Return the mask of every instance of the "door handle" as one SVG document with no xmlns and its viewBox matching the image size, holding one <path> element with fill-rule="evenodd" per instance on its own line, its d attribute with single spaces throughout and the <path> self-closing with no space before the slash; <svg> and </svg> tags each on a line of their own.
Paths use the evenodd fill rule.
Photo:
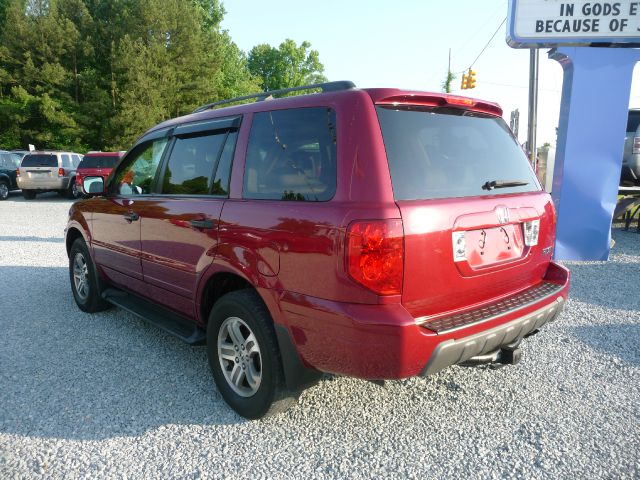
<svg viewBox="0 0 640 480">
<path fill-rule="evenodd" d="M 124 215 L 124 219 L 129 223 L 136 221 L 139 219 L 139 215 L 137 213 L 133 212 L 129 212 L 129 213 Z"/>
<path fill-rule="evenodd" d="M 192 227 L 199 229 L 213 229 L 213 221 L 211 220 L 192 220 L 189 222 Z"/>
</svg>

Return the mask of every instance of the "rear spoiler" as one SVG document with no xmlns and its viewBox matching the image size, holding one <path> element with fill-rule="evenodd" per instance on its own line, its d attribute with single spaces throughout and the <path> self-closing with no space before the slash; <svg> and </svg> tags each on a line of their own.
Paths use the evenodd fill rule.
<svg viewBox="0 0 640 480">
<path fill-rule="evenodd" d="M 400 94 L 382 98 L 375 101 L 376 105 L 387 105 L 391 106 L 398 105 L 406 105 L 438 107 L 447 107 L 465 109 L 497 116 L 501 117 L 503 112 L 500 106 L 491 102 L 465 97 L 449 95 L 425 94 Z"/>
</svg>

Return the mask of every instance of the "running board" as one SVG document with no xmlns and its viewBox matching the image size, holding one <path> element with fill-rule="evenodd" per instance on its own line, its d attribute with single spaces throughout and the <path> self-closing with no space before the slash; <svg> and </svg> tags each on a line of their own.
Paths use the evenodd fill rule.
<svg viewBox="0 0 640 480">
<path fill-rule="evenodd" d="M 206 333 L 192 321 L 173 312 L 145 300 L 137 296 L 115 288 L 108 288 L 102 292 L 102 298 L 110 303 L 127 311 L 137 316 L 163 330 L 177 337 L 191 345 L 203 345 L 206 340 Z"/>
</svg>

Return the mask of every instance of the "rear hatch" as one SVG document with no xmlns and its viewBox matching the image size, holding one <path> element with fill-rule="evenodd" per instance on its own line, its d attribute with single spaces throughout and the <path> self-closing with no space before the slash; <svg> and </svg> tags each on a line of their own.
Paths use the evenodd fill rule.
<svg viewBox="0 0 640 480">
<path fill-rule="evenodd" d="M 84 156 L 84 157 L 77 169 L 77 174 L 82 177 L 93 176 L 100 176 L 106 179 L 113 169 L 120 157 L 118 154 L 110 155 L 96 155 L 94 156 L 89 154 Z"/>
<path fill-rule="evenodd" d="M 381 127 L 391 175 L 395 199 L 401 213 L 405 238 L 404 276 L 402 302 L 414 317 L 429 317 L 477 308 L 486 303 L 494 302 L 540 284 L 550 260 L 554 237 L 555 214 L 549 195 L 543 192 L 522 150 L 500 116 L 501 110 L 496 105 L 454 97 L 419 97 L 414 96 L 379 100 L 376 107 Z"/>
<path fill-rule="evenodd" d="M 23 158 L 20 169 L 20 177 L 28 179 L 32 183 L 50 183 L 52 179 L 57 179 L 59 172 L 58 157 L 54 154 L 28 154 Z"/>
</svg>

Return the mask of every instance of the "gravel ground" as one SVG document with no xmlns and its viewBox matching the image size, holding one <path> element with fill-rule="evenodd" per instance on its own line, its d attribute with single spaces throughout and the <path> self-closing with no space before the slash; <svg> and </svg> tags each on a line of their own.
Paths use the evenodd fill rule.
<svg viewBox="0 0 640 480">
<path fill-rule="evenodd" d="M 640 472 L 640 298 L 637 291 L 640 274 L 640 234 L 614 230 L 616 243 L 610 262 L 571 263 L 573 278 L 571 298 L 562 317 L 523 345 L 524 357 L 519 365 L 496 370 L 453 367 L 431 378 L 389 382 L 383 387 L 349 378 L 329 377 L 302 395 L 299 404 L 284 414 L 264 421 L 247 422 L 229 409 L 215 389 L 203 347 L 190 347 L 119 309 L 88 316 L 75 307 L 70 290 L 62 234 L 70 202 L 48 194 L 27 203 L 14 193 L 0 208 L 0 478 L 218 478 L 380 478 L 639 478 Z"/>
</svg>

